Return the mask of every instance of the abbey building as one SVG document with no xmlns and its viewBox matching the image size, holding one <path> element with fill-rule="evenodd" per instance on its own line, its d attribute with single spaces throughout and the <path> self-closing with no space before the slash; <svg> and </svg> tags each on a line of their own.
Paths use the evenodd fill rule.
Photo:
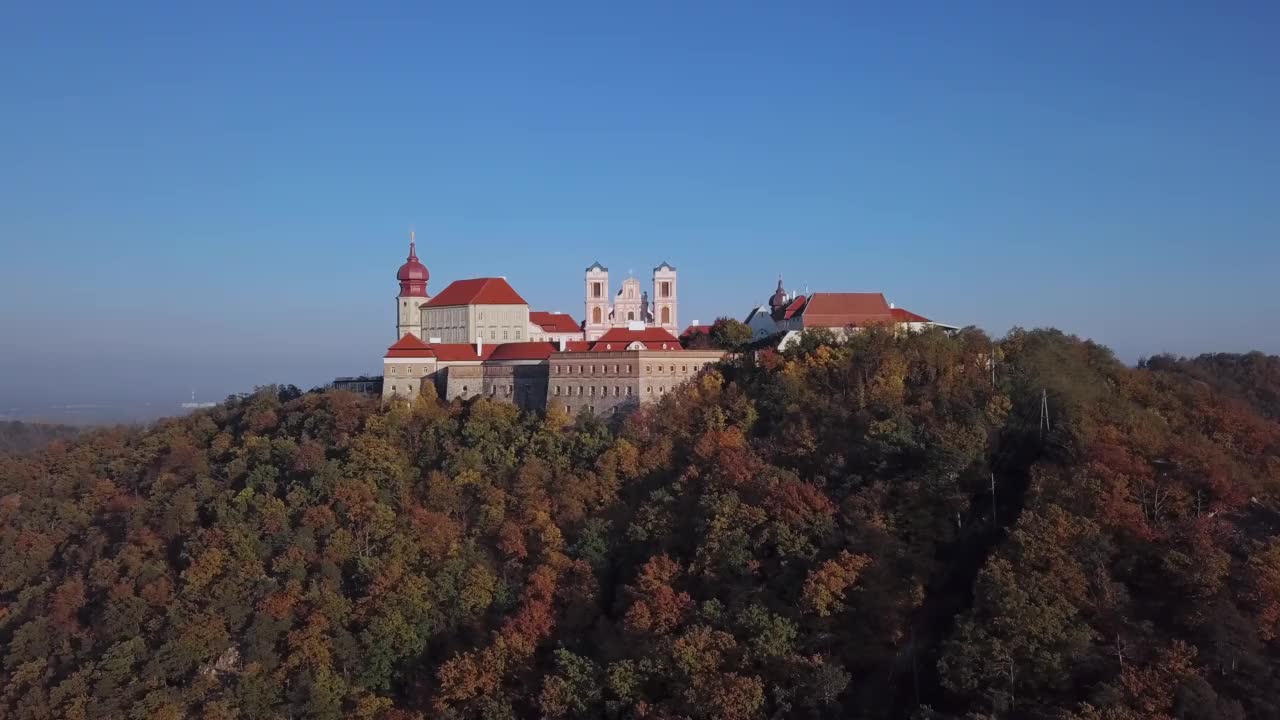
<svg viewBox="0 0 1280 720">
<path fill-rule="evenodd" d="M 411 240 L 408 258 L 397 273 L 400 291 L 396 298 L 396 341 L 389 347 L 383 361 L 382 395 L 384 399 L 410 398 L 427 391 L 446 399 L 483 396 L 529 409 L 559 408 L 571 414 L 584 411 L 599 415 L 622 411 L 657 400 L 723 356 L 719 350 L 685 350 L 674 333 L 677 328 L 677 269 L 665 262 L 653 270 L 653 298 L 635 278 L 628 278 L 611 298 L 607 268 L 597 263 L 586 269 L 585 321 L 579 324 L 568 314 L 530 310 L 527 302 L 502 276 L 455 280 L 434 296 L 427 290 L 431 274 L 416 255 L 416 243 Z"/>
</svg>

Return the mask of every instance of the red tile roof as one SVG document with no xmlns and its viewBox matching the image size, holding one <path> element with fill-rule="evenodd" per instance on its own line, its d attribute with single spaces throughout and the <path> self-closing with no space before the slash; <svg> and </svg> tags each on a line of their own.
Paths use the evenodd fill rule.
<svg viewBox="0 0 1280 720">
<path fill-rule="evenodd" d="M 792 318 L 795 314 L 804 308 L 808 299 L 802 295 L 797 297 L 783 309 L 782 319 L 784 320 Z"/>
<path fill-rule="evenodd" d="M 385 358 L 419 358 L 434 357 L 433 346 L 424 342 L 412 334 L 406 334 L 389 348 Z"/>
<path fill-rule="evenodd" d="M 623 328 L 615 328 L 608 331 L 593 343 L 591 348 L 592 352 L 617 351 L 625 350 L 631 343 L 639 341 L 648 350 L 682 350 L 679 340 L 669 332 L 662 328 L 648 327 L 643 330 L 631 330 Z"/>
<path fill-rule="evenodd" d="M 927 318 L 902 308 L 892 308 L 891 313 L 895 322 L 919 322 L 926 323 L 932 321 Z"/>
<path fill-rule="evenodd" d="M 458 280 L 451 283 L 442 291 L 427 302 L 426 306 L 452 306 L 478 304 L 507 305 L 527 305 L 526 301 L 502 278 L 476 278 L 472 279 Z"/>
<path fill-rule="evenodd" d="M 558 348 L 558 344 L 553 342 L 521 342 L 517 343 L 505 343 L 493 346 L 487 354 L 486 360 L 547 360 Z"/>
<path fill-rule="evenodd" d="M 894 320 L 891 311 L 882 293 L 815 293 L 810 296 L 801 313 L 804 327 L 829 327 L 862 326 L 875 324 L 890 323 Z"/>
<path fill-rule="evenodd" d="M 686 338 L 701 334 L 710 334 L 712 326 L 710 325 L 691 325 L 682 332 L 680 336 L 682 338 Z"/>
<path fill-rule="evenodd" d="M 545 332 L 554 333 L 573 333 L 582 331 L 579 325 L 569 314 L 538 311 L 530 311 L 529 316 L 530 322 L 540 326 Z"/>
</svg>

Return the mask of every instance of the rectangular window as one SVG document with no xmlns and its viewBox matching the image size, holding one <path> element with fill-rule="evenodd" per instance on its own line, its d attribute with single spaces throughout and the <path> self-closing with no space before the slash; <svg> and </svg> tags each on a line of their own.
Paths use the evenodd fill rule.
<svg viewBox="0 0 1280 720">
<path fill-rule="evenodd" d="M 628 395 L 626 396 L 631 396 L 633 394 L 631 385 L 630 387 L 629 385 L 626 390 L 627 390 L 626 394 Z"/>
<path fill-rule="evenodd" d="M 661 297 L 670 297 L 670 283 L 665 281 L 661 283 Z"/>
<path fill-rule="evenodd" d="M 602 296 L 602 284 L 599 282 L 592 282 L 592 291 L 593 297 L 598 298 Z"/>
<path fill-rule="evenodd" d="M 559 397 L 561 388 L 558 386 L 556 386 L 554 394 Z"/>
<path fill-rule="evenodd" d="M 492 329 L 491 329 L 489 333 L 490 337 L 490 340 L 495 340 L 496 338 L 496 331 Z"/>
<path fill-rule="evenodd" d="M 504 341 L 509 339 L 508 338 L 508 330 L 504 329 L 503 332 L 503 337 Z"/>
<path fill-rule="evenodd" d="M 515 340 L 519 341 L 521 338 L 521 332 L 519 329 L 515 330 Z"/>
<path fill-rule="evenodd" d="M 590 386 L 589 391 L 589 395 L 593 396 L 595 395 L 594 390 L 594 386 Z"/>
<path fill-rule="evenodd" d="M 478 320 L 482 320 L 484 319 L 484 315 L 483 311 L 478 311 L 477 314 L 477 318 Z"/>
</svg>

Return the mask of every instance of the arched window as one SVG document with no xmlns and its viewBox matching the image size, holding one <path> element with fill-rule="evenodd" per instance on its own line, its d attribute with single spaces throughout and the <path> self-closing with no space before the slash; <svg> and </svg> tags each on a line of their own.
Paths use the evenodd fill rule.
<svg viewBox="0 0 1280 720">
<path fill-rule="evenodd" d="M 592 321 L 594 324 L 598 324 L 602 322 L 602 317 L 601 315 L 602 311 L 600 307 L 594 307 L 592 313 Z"/>
<path fill-rule="evenodd" d="M 630 321 L 634 321 L 635 319 L 635 313 L 633 312 L 628 312 L 628 320 Z"/>
<path fill-rule="evenodd" d="M 670 324 L 671 320 L 669 307 L 664 306 L 661 311 L 661 323 L 666 324 Z"/>
</svg>

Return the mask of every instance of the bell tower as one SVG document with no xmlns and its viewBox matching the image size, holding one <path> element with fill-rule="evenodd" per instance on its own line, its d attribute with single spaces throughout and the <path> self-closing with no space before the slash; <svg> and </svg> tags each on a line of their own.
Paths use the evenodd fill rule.
<svg viewBox="0 0 1280 720">
<path fill-rule="evenodd" d="M 411 240 L 407 259 L 396 275 L 401 289 L 396 299 L 397 311 L 397 340 L 409 333 L 421 339 L 421 306 L 429 300 L 427 285 L 429 278 L 429 271 L 418 259 L 416 252 L 416 241 L 413 230 L 410 234 Z"/>
<path fill-rule="evenodd" d="M 584 323 L 585 339 L 590 340 L 597 339 L 607 331 L 610 326 L 610 297 L 608 275 L 608 269 L 597 261 L 585 270 L 585 314 Z"/>
<path fill-rule="evenodd" d="M 653 270 L 653 299 L 652 304 L 653 324 L 667 330 L 673 334 L 679 334 L 679 330 L 677 311 L 677 272 L 675 267 L 665 261 Z"/>
</svg>

